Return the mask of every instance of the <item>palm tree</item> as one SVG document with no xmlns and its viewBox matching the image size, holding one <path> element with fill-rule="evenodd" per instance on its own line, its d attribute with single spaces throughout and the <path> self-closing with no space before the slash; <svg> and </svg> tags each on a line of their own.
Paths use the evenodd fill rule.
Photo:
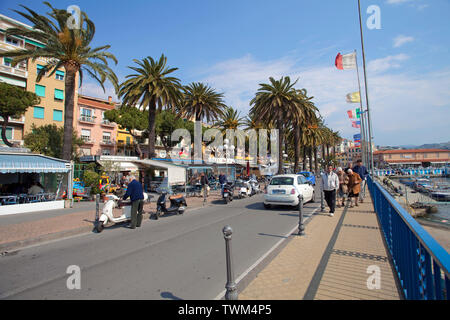
<svg viewBox="0 0 450 320">
<path fill-rule="evenodd" d="M 253 106 L 250 111 L 255 116 L 255 120 L 274 123 L 278 130 L 278 144 L 279 148 L 278 171 L 279 174 L 283 173 L 283 159 L 281 149 L 283 145 L 284 137 L 284 130 L 288 123 L 287 119 L 294 118 L 300 118 L 301 111 L 300 107 L 301 101 L 294 86 L 297 81 L 291 83 L 290 77 L 283 77 L 279 80 L 269 77 L 270 84 L 260 84 L 260 88 L 249 104 Z"/>
<path fill-rule="evenodd" d="M 244 118 L 240 117 L 240 112 L 231 107 L 227 107 L 224 113 L 220 116 L 219 120 L 215 123 L 214 122 L 214 126 L 222 129 L 223 130 L 230 129 L 234 129 L 235 131 L 239 127 L 244 125 Z"/>
<path fill-rule="evenodd" d="M 60 68 L 65 67 L 65 92 L 64 133 L 62 158 L 70 161 L 72 154 L 73 130 L 73 116 L 74 110 L 76 78 L 79 72 L 81 86 L 84 72 L 99 82 L 105 92 L 104 84 L 107 79 L 118 89 L 118 78 L 108 65 L 108 59 L 117 63 L 115 56 L 105 50 L 110 49 L 109 45 L 98 47 L 94 49 L 89 46 L 95 35 L 95 25 L 87 16 L 85 12 L 80 13 L 79 29 L 69 28 L 67 24 L 72 15 L 65 10 L 53 8 L 48 2 L 43 2 L 52 10 L 48 15 L 51 19 L 41 15 L 26 7 L 22 6 L 29 13 L 13 10 L 31 22 L 33 29 L 22 26 L 8 29 L 5 34 L 21 37 L 31 38 L 42 43 L 43 47 L 21 49 L 13 51 L 0 52 L 0 57 L 13 57 L 12 64 L 14 66 L 21 62 L 30 59 L 34 62 L 37 58 L 46 58 L 47 63 L 38 73 L 36 81 L 39 82 L 47 72 L 51 76 Z"/>
<path fill-rule="evenodd" d="M 137 73 L 126 76 L 127 80 L 120 86 L 119 96 L 123 98 L 123 103 L 130 106 L 134 106 L 138 105 L 149 111 L 148 119 L 149 149 L 148 159 L 155 157 L 155 144 L 156 136 L 155 132 L 156 122 L 156 111 L 161 111 L 163 107 L 173 109 L 181 104 L 182 96 L 182 86 L 179 79 L 168 75 L 179 68 L 171 68 L 167 67 L 167 59 L 163 53 L 157 62 L 150 56 L 140 61 L 135 59 L 133 60 L 139 67 L 128 67 Z"/>
</svg>

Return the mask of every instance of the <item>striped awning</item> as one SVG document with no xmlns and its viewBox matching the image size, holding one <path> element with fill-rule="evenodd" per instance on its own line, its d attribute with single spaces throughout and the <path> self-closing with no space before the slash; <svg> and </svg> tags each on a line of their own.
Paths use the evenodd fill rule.
<svg viewBox="0 0 450 320">
<path fill-rule="evenodd" d="M 70 171 L 70 163 L 66 161 L 52 158 L 40 155 L 28 154 L 0 154 L 0 174 L 13 173 L 64 173 Z"/>
</svg>

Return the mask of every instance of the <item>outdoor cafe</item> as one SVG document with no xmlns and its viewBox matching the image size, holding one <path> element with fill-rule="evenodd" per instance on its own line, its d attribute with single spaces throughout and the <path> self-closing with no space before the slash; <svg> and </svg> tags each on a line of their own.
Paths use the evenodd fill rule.
<svg viewBox="0 0 450 320">
<path fill-rule="evenodd" d="M 65 203 L 63 199 L 63 195 L 69 188 L 68 184 L 71 173 L 71 166 L 70 162 L 24 151 L 20 152 L 14 151 L 0 152 L 0 215 L 60 209 L 65 208 Z"/>
</svg>

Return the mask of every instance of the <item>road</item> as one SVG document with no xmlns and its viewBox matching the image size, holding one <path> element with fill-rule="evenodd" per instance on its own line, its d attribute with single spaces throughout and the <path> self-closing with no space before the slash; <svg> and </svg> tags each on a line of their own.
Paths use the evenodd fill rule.
<svg viewBox="0 0 450 320">
<path fill-rule="evenodd" d="M 100 234 L 91 233 L 23 249 L 0 258 L 0 299 L 178 299 L 209 300 L 216 298 L 224 289 L 226 281 L 225 244 L 222 232 L 224 225 L 230 225 L 233 229 L 232 250 L 236 279 L 245 272 L 298 225 L 298 212 L 291 208 L 281 207 L 265 210 L 262 204 L 262 194 L 248 199 L 236 200 L 227 205 L 219 203 L 207 207 L 189 210 L 182 216 L 164 216 L 157 220 L 146 220 L 139 229 L 132 230 L 120 225 L 107 228 Z M 81 271 L 81 289 L 67 289 L 68 278 L 73 274 L 67 273 L 68 266 L 77 265 Z M 311 218 L 313 211 L 320 206 L 320 202 L 305 204 L 305 220 Z"/>
</svg>

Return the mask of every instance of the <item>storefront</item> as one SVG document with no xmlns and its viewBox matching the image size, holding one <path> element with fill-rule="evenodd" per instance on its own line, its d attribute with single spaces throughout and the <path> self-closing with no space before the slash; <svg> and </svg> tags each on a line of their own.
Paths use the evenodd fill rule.
<svg viewBox="0 0 450 320">
<path fill-rule="evenodd" d="M 41 155 L 24 152 L 0 152 L 0 215 L 50 210 L 62 209 L 65 207 L 63 197 L 71 187 L 70 183 L 72 171 L 70 162 Z"/>
</svg>

